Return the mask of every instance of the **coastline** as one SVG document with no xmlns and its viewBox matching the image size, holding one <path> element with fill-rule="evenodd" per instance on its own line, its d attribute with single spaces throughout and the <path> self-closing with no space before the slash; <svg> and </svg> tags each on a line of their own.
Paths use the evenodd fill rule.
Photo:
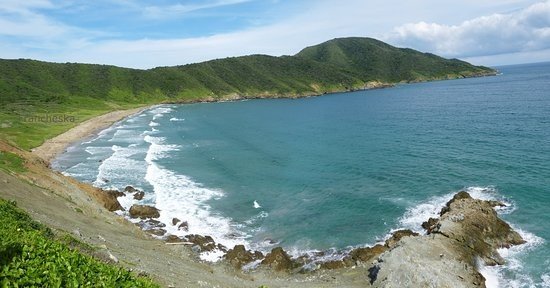
<svg viewBox="0 0 550 288">
<path fill-rule="evenodd" d="M 33 149 L 33 153 L 48 162 L 58 155 L 62 153 L 66 148 L 68 146 L 77 141 L 90 136 L 102 129 L 104 129 L 108 127 L 114 123 L 134 114 L 138 113 L 148 108 L 149 107 L 144 107 L 140 108 L 126 110 L 121 110 L 112 112 L 102 115 L 93 118 L 81 123 L 75 127 L 64 133 L 45 142 L 39 148 Z M 284 276 L 280 275 L 276 276 L 277 279 L 281 276 L 282 281 L 275 281 L 271 279 L 273 275 L 271 271 L 268 272 L 262 271 L 258 273 L 265 273 L 263 274 L 256 274 L 259 272 L 255 272 L 252 274 L 244 273 L 246 274 L 239 274 L 242 272 L 233 272 L 234 271 L 229 272 L 224 268 L 219 267 L 225 267 L 225 263 L 223 266 L 216 264 L 208 265 L 203 265 L 206 267 L 204 271 L 200 270 L 194 271 L 197 273 L 202 273 L 197 271 L 215 273 L 208 269 L 214 269 L 217 275 L 211 274 L 205 277 L 204 275 L 202 276 L 206 278 L 206 282 L 212 283 L 211 281 L 220 283 L 224 283 L 228 285 L 229 282 L 222 282 L 227 281 L 227 277 L 242 277 L 239 281 L 235 282 L 231 282 L 232 287 L 242 287 L 256 285 L 249 279 L 256 279 L 256 281 L 261 281 L 261 283 L 276 285 L 278 284 L 281 285 L 284 283 L 285 279 L 292 282 L 299 282 L 297 276 L 293 274 L 285 274 Z M 362 281 L 363 281 L 365 285 L 368 285 L 369 278 L 364 278 L 367 269 L 363 269 L 370 267 L 366 263 L 360 265 L 366 265 L 368 266 L 359 267 L 359 265 L 355 266 L 346 266 L 349 265 L 356 265 L 355 259 L 351 259 L 354 260 L 352 264 L 348 264 L 344 261 L 336 261 L 329 263 L 330 267 L 335 267 L 333 268 L 324 268 L 327 269 L 336 269 L 335 272 L 329 272 L 325 271 L 313 272 L 306 274 L 307 277 L 299 276 L 300 281 L 307 281 L 302 279 L 302 278 L 306 279 L 307 278 L 312 275 L 333 275 L 338 277 L 339 281 L 343 280 L 342 275 L 344 273 L 356 273 L 352 275 L 357 275 L 358 272 L 362 277 L 355 276 L 350 279 L 346 279 L 350 282 L 342 281 L 346 283 L 347 283 L 349 287 L 355 286 L 360 287 L 360 285 L 356 285 Z M 139 258 L 145 252 L 139 252 L 129 251 L 130 247 L 137 242 L 130 242 L 130 239 L 125 239 L 126 243 L 123 245 L 122 244 L 118 247 L 118 251 L 114 248 L 110 248 L 114 250 L 113 251 L 121 253 L 127 253 L 127 255 L 132 255 L 133 258 L 137 254 Z M 413 243 L 412 244 L 413 240 L 407 240 L 401 243 L 407 243 L 401 249 L 408 249 L 408 251 L 416 251 L 419 247 L 423 247 L 427 248 L 426 243 Z M 343 283 L 341 282 L 330 282 L 326 280 L 320 281 L 322 277 L 318 277 L 319 282 L 315 281 L 310 282 L 305 286 L 311 285 L 314 287 L 334 287 L 329 284 L 329 286 L 317 286 L 315 285 L 330 283 L 335 285 Z M 198 265 L 199 262 L 192 256 L 187 256 L 180 261 L 185 261 L 189 262 L 188 265 Z M 431 253 L 428 256 L 435 258 L 438 262 L 440 257 L 441 257 L 442 253 L 436 253 L 432 251 L 426 251 L 426 254 Z M 474 269 L 469 271 L 472 275 L 472 280 L 479 284 L 483 284 L 483 280 L 473 277 L 476 276 Z M 90 227 L 95 228 L 97 232 L 91 232 L 85 234 L 90 236 L 90 233 L 100 233 L 105 237 L 101 229 L 106 227 Z M 159 240 L 153 239 L 146 239 L 151 243 L 149 247 L 153 247 L 153 243 L 162 244 Z M 184 247 L 180 245 L 174 245 L 171 251 L 180 251 L 181 254 L 182 249 L 177 247 Z M 48 143 L 55 144 L 55 147 L 39 149 Z M 398 252 L 411 258 L 412 253 L 408 252 Z M 393 261 L 392 260 L 389 255 L 382 259 L 387 262 Z M 164 274 L 157 269 L 157 273 L 161 273 L 163 279 L 167 277 L 167 272 Z M 379 286 L 383 287 L 389 285 L 386 283 L 379 283 Z M 156 260 L 166 265 L 166 263 L 161 261 L 162 258 L 157 258 Z M 171 259 L 168 265 L 168 266 L 172 265 L 170 263 L 177 264 L 170 258 Z M 457 258 L 461 256 L 457 251 L 457 255 L 452 256 Z M 299 284 L 295 284 L 290 286 L 299 286 L 304 283 L 302 282 Z M 159 263 L 158 265 L 159 269 L 162 269 L 162 265 Z M 198 286 L 203 286 L 201 282 L 197 282 Z M 110 218 L 117 218 L 113 215 L 109 215 Z M 421 238 L 413 238 L 415 242 Z M 122 225 L 130 226 L 129 222 Z M 147 246 L 139 247 L 139 248 L 146 249 Z M 225 101 L 222 99 L 217 99 L 217 101 Z M 385 272 L 386 273 L 384 269 L 382 269 L 383 276 Z M 183 251 L 192 250 L 190 249 L 183 249 Z M 123 223 L 124 219 L 118 219 Z M 62 212 L 57 213 L 69 213 L 66 211 Z M 69 133 L 73 130 L 77 130 L 75 132 Z M 114 253 L 119 257 L 122 255 Z M 208 101 L 197 101 L 200 102 L 210 102 Z M 414 270 L 415 266 L 409 269 Z M 50 173 L 56 173 L 58 172 L 52 171 Z M 124 248 L 121 246 L 128 246 L 129 247 Z M 190 285 L 184 287 L 194 287 Z M 86 124 L 84 127 L 78 127 L 83 125 Z M 160 253 L 159 255 L 163 255 L 164 252 Z M 246 97 L 242 99 L 251 99 Z M 448 253 L 451 255 L 456 253 Z M 22 202 L 24 200 L 17 200 Z M 233 99 L 236 100 L 242 100 L 240 99 Z M 9 181 L 13 181 L 11 178 Z M 138 227 L 132 227 L 133 229 Z M 65 231 L 71 231 L 70 229 Z M 445 247 L 440 249 L 446 249 Z M 397 261 L 395 265 L 398 265 Z M 237 273 L 237 276 L 233 275 Z M 266 274 L 269 277 L 265 277 Z M 313 280 L 314 278 L 317 276 L 313 276 Z M 240 281 L 244 281 L 241 284 Z M 396 242 L 401 240 L 398 239 Z M 278 286 L 272 286 L 275 287 L 280 287 Z M 380 265 L 379 267 L 384 267 Z M 162 281 L 164 283 L 168 282 Z M 31 209 L 33 209 L 31 205 Z M 400 259 L 399 257 L 396 259 Z M 435 260 L 432 262 L 436 262 Z M 408 239 L 409 237 L 405 238 Z M 259 284 L 258 282 L 255 283 Z"/>
<path fill-rule="evenodd" d="M 106 128 L 123 119 L 132 115 L 139 113 L 148 108 L 149 107 L 142 107 L 126 110 L 118 110 L 94 117 L 78 124 L 69 130 L 53 138 L 47 140 L 41 145 L 31 150 L 33 153 L 49 163 L 52 160 L 58 155 L 63 153 L 68 146 L 82 139 L 89 137 L 95 133 Z"/>
</svg>

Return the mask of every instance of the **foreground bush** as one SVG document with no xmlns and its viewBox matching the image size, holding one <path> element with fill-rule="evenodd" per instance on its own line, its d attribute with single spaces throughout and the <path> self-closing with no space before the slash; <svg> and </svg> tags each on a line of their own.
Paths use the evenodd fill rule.
<svg viewBox="0 0 550 288">
<path fill-rule="evenodd" d="M 122 268 L 104 263 L 70 248 L 59 240 L 54 239 L 53 233 L 46 227 L 34 221 L 23 211 L 16 207 L 15 203 L 0 199 L 0 281 L 1 287 L 159 287 L 148 279 L 134 276 L 131 272 Z"/>
</svg>

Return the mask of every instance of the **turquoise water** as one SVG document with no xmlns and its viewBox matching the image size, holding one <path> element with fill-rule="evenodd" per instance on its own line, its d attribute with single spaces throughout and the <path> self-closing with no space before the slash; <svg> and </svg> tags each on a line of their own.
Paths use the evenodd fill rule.
<svg viewBox="0 0 550 288">
<path fill-rule="evenodd" d="M 173 217 L 188 220 L 190 232 L 184 233 L 168 227 L 170 233 L 184 235 L 188 233 L 209 234 L 228 246 L 241 242 L 254 249 L 268 250 L 275 245 L 282 246 L 296 254 L 311 250 L 342 249 L 382 241 L 393 229 L 410 228 L 421 232 L 420 223 L 436 213 L 455 192 L 465 189 L 477 197 L 502 200 L 511 206 L 500 211 L 501 216 L 530 241 L 527 245 L 501 251 L 508 261 L 507 267 L 485 268 L 484 275 L 497 277 L 499 287 L 550 287 L 550 63 L 499 67 L 500 76 L 403 85 L 388 89 L 364 91 L 293 100 L 281 99 L 157 106 L 119 123 L 84 142 L 75 144 L 55 161 L 54 167 L 81 180 L 106 188 L 123 188 L 130 184 L 147 192 L 143 203 L 154 204 L 161 210 L 161 220 L 168 223 Z M 130 196 L 121 201 L 128 208 L 133 202 Z"/>
</svg>

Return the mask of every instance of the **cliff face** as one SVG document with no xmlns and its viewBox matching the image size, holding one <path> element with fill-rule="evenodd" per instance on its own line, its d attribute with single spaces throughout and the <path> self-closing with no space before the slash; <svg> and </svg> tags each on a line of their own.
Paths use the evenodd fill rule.
<svg viewBox="0 0 550 288">
<path fill-rule="evenodd" d="M 485 287 L 485 278 L 478 272 L 477 265 L 496 265 L 505 264 L 502 258 L 498 253 L 496 249 L 526 243 L 519 234 L 511 229 L 509 225 L 498 217 L 493 207 L 504 205 L 498 202 L 473 199 L 467 192 L 459 192 L 442 210 L 438 219 L 431 218 L 422 226 L 428 229 L 428 235 L 413 237 L 404 237 L 395 248 L 381 255 L 375 263 L 371 271 L 377 271 L 370 276 L 373 287 L 400 287 L 404 285 L 412 287 Z"/>
</svg>

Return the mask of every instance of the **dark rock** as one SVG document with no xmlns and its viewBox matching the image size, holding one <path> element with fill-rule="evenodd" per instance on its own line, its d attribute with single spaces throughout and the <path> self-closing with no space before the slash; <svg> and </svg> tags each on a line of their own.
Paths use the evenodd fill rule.
<svg viewBox="0 0 550 288">
<path fill-rule="evenodd" d="M 184 221 L 178 226 L 178 230 L 187 231 L 188 231 L 188 223 L 187 221 Z"/>
<path fill-rule="evenodd" d="M 165 241 L 168 243 L 180 243 L 185 241 L 186 240 L 178 236 L 174 235 L 168 235 L 167 237 L 166 235 Z"/>
<path fill-rule="evenodd" d="M 270 253 L 267 254 L 261 264 L 268 266 L 273 269 L 277 271 L 288 271 L 294 268 L 294 264 L 288 254 L 280 247 L 277 247 L 272 249 Z"/>
<path fill-rule="evenodd" d="M 119 197 L 125 196 L 126 195 L 122 192 L 115 190 L 102 190 L 106 193 L 110 195 L 118 198 Z"/>
<path fill-rule="evenodd" d="M 380 272 L 380 267 L 377 265 L 374 266 L 368 269 L 369 273 L 368 276 L 370 280 L 370 283 L 371 285 L 376 281 L 379 270 Z"/>
<path fill-rule="evenodd" d="M 156 218 L 160 217 L 160 214 L 158 209 L 152 206 L 145 205 L 141 205 L 133 204 L 129 211 L 131 219 L 132 218 L 139 218 L 143 219 L 148 218 Z"/>
<path fill-rule="evenodd" d="M 436 218 L 431 218 L 431 217 L 428 219 L 429 220 L 422 223 L 422 228 L 424 228 L 427 232 L 429 234 L 435 229 L 438 222 L 438 219 Z"/>
<path fill-rule="evenodd" d="M 191 235 L 187 235 L 184 237 L 188 240 L 187 241 L 192 243 L 199 247 L 201 251 L 211 251 L 217 248 L 216 244 L 212 237 L 207 235 L 207 236 L 200 235 L 196 234 L 189 234 Z"/>
<path fill-rule="evenodd" d="M 493 207 L 506 207 L 507 205 L 499 201 L 491 200 L 487 202 Z"/>
<path fill-rule="evenodd" d="M 264 256 L 259 252 L 254 253 L 245 249 L 244 245 L 236 245 L 233 249 L 229 250 L 223 257 L 235 268 L 240 269 L 245 265 L 256 260 L 260 259 Z"/>
<path fill-rule="evenodd" d="M 172 221 L 172 225 L 174 225 L 174 226 L 181 221 L 181 220 L 177 218 L 173 218 Z"/>
<path fill-rule="evenodd" d="M 167 231 L 165 229 L 159 228 L 152 228 L 154 229 L 144 230 L 149 233 L 157 236 L 161 236 L 165 235 Z"/>
<path fill-rule="evenodd" d="M 137 223 L 138 226 L 145 230 L 149 230 L 155 228 L 163 228 L 167 225 L 155 219 L 145 219 L 147 220 L 143 220 Z"/>
<path fill-rule="evenodd" d="M 391 248 L 395 247 L 401 238 L 405 237 L 414 236 L 418 236 L 419 234 L 408 229 L 404 229 L 406 230 L 399 230 L 393 233 L 391 237 L 385 241 L 385 246 L 391 249 Z"/>
<path fill-rule="evenodd" d="M 124 190 L 126 192 L 131 193 L 139 191 L 140 190 L 133 188 L 135 187 L 130 186 L 126 186 Z"/>
<path fill-rule="evenodd" d="M 359 261 L 362 262 L 368 262 L 377 257 L 381 254 L 385 252 L 388 248 L 383 245 L 378 244 L 372 247 L 357 248 L 351 251 L 349 256 L 350 256 L 352 261 L 355 262 Z"/>
<path fill-rule="evenodd" d="M 114 190 L 106 190 L 98 189 L 97 192 L 96 196 L 98 199 L 100 203 L 102 203 L 105 208 L 111 212 L 118 210 L 124 210 L 124 209 L 121 205 L 117 199 L 118 197 L 125 196 L 125 194 L 121 192 Z"/>
<path fill-rule="evenodd" d="M 142 200 L 144 198 L 144 194 L 146 194 L 142 191 L 137 191 L 139 192 L 136 192 L 133 196 L 134 199 L 140 201 L 138 200 Z"/>
</svg>

